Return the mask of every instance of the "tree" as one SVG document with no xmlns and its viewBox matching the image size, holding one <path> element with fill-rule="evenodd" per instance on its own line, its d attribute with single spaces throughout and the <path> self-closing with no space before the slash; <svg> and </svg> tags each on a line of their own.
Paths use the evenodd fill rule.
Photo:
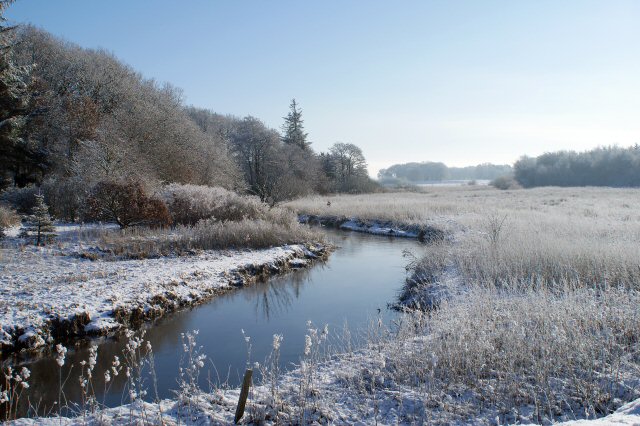
<svg viewBox="0 0 640 426">
<path fill-rule="evenodd" d="M 35 194 L 36 202 L 32 215 L 31 214 L 21 228 L 20 236 L 24 238 L 34 237 L 36 246 L 44 245 L 55 237 L 55 226 L 54 226 L 48 211 L 48 207 L 45 203 L 43 194 Z"/>
<path fill-rule="evenodd" d="M 0 180 L 9 178 L 14 186 L 23 186 L 32 181 L 33 169 L 42 163 L 41 154 L 22 138 L 22 130 L 28 117 L 29 101 L 30 97 L 28 88 L 30 67 L 16 65 L 13 58 L 14 42 L 14 27 L 5 25 L 6 19 L 3 15 L 5 10 L 14 1 L 10 0 L 0 0 Z"/>
<path fill-rule="evenodd" d="M 302 114 L 295 99 L 292 99 L 290 106 L 290 110 L 286 117 L 284 117 L 285 122 L 283 125 L 283 133 L 282 140 L 285 144 L 297 146 L 302 149 L 308 149 L 310 144 L 307 140 L 308 134 L 304 132 Z"/>
<path fill-rule="evenodd" d="M 341 192 L 348 192 L 356 189 L 358 180 L 368 179 L 367 166 L 366 161 L 361 149 L 355 145 L 350 143 L 341 143 L 339 142 L 330 147 L 329 153 L 336 185 L 336 189 Z"/>
<path fill-rule="evenodd" d="M 266 127 L 261 121 L 249 115 L 237 124 L 231 137 L 231 149 L 244 175 L 248 192 L 259 197 L 264 203 L 270 198 L 272 191 L 274 169 L 279 166 L 278 150 L 279 138 L 277 132 Z"/>
</svg>

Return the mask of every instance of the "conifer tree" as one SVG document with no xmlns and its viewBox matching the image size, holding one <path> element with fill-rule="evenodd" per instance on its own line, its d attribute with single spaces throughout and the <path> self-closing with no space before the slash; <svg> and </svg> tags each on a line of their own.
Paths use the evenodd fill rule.
<svg viewBox="0 0 640 426">
<path fill-rule="evenodd" d="M 36 194 L 36 204 L 32 210 L 33 214 L 29 216 L 27 220 L 23 225 L 21 229 L 20 236 L 24 238 L 34 238 L 37 246 L 43 245 L 55 237 L 55 226 L 54 226 L 48 211 L 48 207 L 44 200 L 44 195 Z"/>
<path fill-rule="evenodd" d="M 302 111 L 299 107 L 295 99 L 292 99 L 290 106 L 290 111 L 286 117 L 284 117 L 285 122 L 283 126 L 283 132 L 282 141 L 287 144 L 294 145 L 306 150 L 310 144 L 307 140 L 307 135 L 304 131 L 302 115 Z"/>
</svg>

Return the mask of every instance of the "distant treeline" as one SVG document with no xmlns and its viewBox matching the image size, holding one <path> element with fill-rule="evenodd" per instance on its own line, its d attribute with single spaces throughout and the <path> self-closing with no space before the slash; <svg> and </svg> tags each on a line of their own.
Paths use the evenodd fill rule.
<svg viewBox="0 0 640 426">
<path fill-rule="evenodd" d="M 514 164 L 514 177 L 522 187 L 549 186 L 600 186 L 623 187 L 635 187 L 640 186 L 640 146 L 637 145 L 629 148 L 613 147 L 603 147 L 584 152 L 562 151 L 544 154 L 535 158 L 529 157 L 523 157 Z"/>
<path fill-rule="evenodd" d="M 423 162 L 419 163 L 413 162 L 414 163 L 399 164 L 393 165 L 389 168 L 380 170 L 377 177 L 382 181 L 386 181 L 394 179 L 402 181 L 407 181 L 412 183 L 430 181 L 457 180 L 491 180 L 501 176 L 507 175 L 512 173 L 512 167 L 509 165 L 497 165 L 488 163 L 480 164 L 475 166 L 459 167 L 447 167 L 444 163 L 438 162 Z"/>
</svg>

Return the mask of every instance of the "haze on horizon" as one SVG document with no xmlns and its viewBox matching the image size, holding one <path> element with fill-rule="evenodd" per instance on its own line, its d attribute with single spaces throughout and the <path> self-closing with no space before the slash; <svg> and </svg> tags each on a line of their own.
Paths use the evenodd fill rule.
<svg viewBox="0 0 640 426">
<path fill-rule="evenodd" d="M 18 0 L 6 13 L 15 23 L 31 23 L 81 46 L 107 49 L 145 76 L 183 88 L 186 103 L 237 116 L 253 115 L 278 130 L 292 97 L 299 101 L 314 150 L 323 151 L 337 141 L 350 142 L 362 147 L 373 177 L 380 168 L 411 161 L 441 161 L 453 167 L 486 162 L 513 163 L 518 157 L 563 149 L 584 150 L 601 145 L 631 145 L 640 142 L 640 1 L 481 1 L 406 1 L 401 5 L 380 1 L 325 2 L 193 1 L 180 4 L 163 0 L 151 2 L 89 2 L 78 0 Z"/>
</svg>

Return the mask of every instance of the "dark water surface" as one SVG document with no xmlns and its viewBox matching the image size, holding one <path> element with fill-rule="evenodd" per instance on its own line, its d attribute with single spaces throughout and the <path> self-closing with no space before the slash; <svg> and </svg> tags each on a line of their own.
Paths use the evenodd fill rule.
<svg viewBox="0 0 640 426">
<path fill-rule="evenodd" d="M 200 377 L 201 389 L 208 389 L 209 381 L 216 383 L 225 382 L 230 386 L 238 386 L 247 362 L 247 347 L 241 329 L 251 338 L 251 361 L 262 362 L 271 352 L 274 333 L 284 336 L 281 348 L 281 365 L 287 369 L 298 362 L 302 353 L 309 319 L 319 330 L 328 323 L 332 345 L 344 345 L 343 332 L 346 323 L 354 338 L 365 332 L 371 321 L 380 317 L 387 322 L 394 314 L 386 306 L 394 300 L 404 280 L 404 267 L 408 261 L 401 256 L 404 249 L 418 249 L 418 243 L 412 240 L 396 239 L 357 233 L 326 230 L 327 238 L 338 247 L 326 263 L 318 263 L 310 268 L 297 271 L 228 293 L 196 307 L 173 313 L 146 326 L 145 340 L 149 340 L 153 348 L 159 398 L 173 397 L 177 382 L 180 360 L 183 355 L 181 333 L 199 329 L 197 341 L 207 359 Z M 113 381 L 109 390 L 105 392 L 104 371 L 110 367 L 114 355 L 121 355 L 127 340 L 123 335 L 98 341 L 97 365 L 94 374 L 94 388 L 99 402 L 112 406 L 128 402 L 128 396 L 123 395 L 125 381 L 122 373 Z M 53 357 L 43 357 L 25 364 L 32 372 L 28 396 L 32 405 L 39 405 L 38 414 L 44 414 L 53 407 L 58 398 L 60 371 Z M 78 379 L 80 361 L 88 359 L 88 343 L 80 343 L 70 349 L 61 374 L 66 381 L 63 392 L 70 403 L 81 403 L 81 394 Z M 152 400 L 155 395 L 152 380 L 148 378 L 146 384 L 149 393 L 145 400 Z"/>
</svg>

